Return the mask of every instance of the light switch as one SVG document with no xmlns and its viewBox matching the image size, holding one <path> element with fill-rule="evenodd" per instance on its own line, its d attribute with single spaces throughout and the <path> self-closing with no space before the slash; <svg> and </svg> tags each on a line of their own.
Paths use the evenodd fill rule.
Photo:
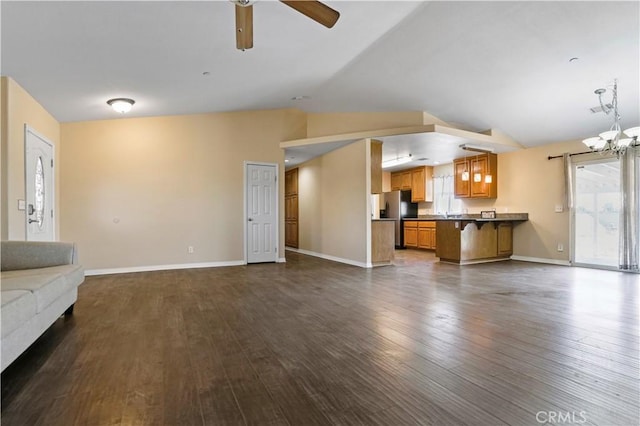
<svg viewBox="0 0 640 426">
<path fill-rule="evenodd" d="M 26 209 L 26 205 L 25 200 L 18 199 L 18 210 L 23 211 Z"/>
</svg>

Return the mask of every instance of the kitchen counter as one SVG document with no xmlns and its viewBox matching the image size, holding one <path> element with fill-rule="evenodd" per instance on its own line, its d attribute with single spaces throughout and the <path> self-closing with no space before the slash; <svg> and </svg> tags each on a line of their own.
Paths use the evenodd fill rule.
<svg viewBox="0 0 640 426">
<path fill-rule="evenodd" d="M 502 260 L 509 260 L 513 252 L 513 226 L 528 220 L 528 213 L 505 213 L 496 215 L 496 218 L 486 219 L 479 214 L 455 215 L 450 216 L 430 215 L 412 219 L 405 218 L 405 220 L 422 221 L 436 221 L 436 255 L 440 261 L 454 263 L 462 265 L 497 261 Z"/>
<path fill-rule="evenodd" d="M 528 221 L 528 213 L 498 213 L 495 218 L 488 219 L 486 218 L 482 218 L 480 214 L 443 215 L 421 215 L 416 218 L 402 218 L 406 221 L 458 221 L 491 222 L 495 222 L 508 221 L 515 222 Z"/>
</svg>

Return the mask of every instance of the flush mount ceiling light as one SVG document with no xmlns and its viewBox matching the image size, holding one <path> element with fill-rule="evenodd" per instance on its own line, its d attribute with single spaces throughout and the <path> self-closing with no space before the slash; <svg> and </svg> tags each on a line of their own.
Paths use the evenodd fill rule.
<svg viewBox="0 0 640 426">
<path fill-rule="evenodd" d="M 619 122 L 621 118 L 618 111 L 617 88 L 617 79 L 615 79 L 612 89 L 612 98 L 610 103 L 604 103 L 603 96 L 607 91 L 607 89 L 601 88 L 594 91 L 598 96 L 601 109 L 607 115 L 613 113 L 613 123 L 608 131 L 602 132 L 597 136 L 584 139 L 583 143 L 589 147 L 593 152 L 623 154 L 628 147 L 633 147 L 638 146 L 637 142 L 640 135 L 640 127 L 633 127 L 622 132 L 621 127 Z"/>
<path fill-rule="evenodd" d="M 397 157 L 395 158 L 390 160 L 384 161 L 382 163 L 382 168 L 388 168 L 393 167 L 399 165 L 405 164 L 412 161 L 413 159 L 411 154 L 407 155 L 409 156 Z"/>
<path fill-rule="evenodd" d="M 132 108 L 135 103 L 135 101 L 131 99 L 127 98 L 115 98 L 107 101 L 107 104 L 113 108 L 117 112 L 123 114 L 129 112 Z"/>
</svg>

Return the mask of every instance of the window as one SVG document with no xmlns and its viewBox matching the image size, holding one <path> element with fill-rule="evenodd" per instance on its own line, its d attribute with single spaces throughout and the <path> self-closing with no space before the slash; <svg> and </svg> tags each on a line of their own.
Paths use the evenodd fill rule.
<svg viewBox="0 0 640 426">
<path fill-rule="evenodd" d="M 434 176 L 434 199 L 433 210 L 435 214 L 446 214 L 454 213 L 458 214 L 462 212 L 462 200 L 454 198 L 454 178 L 452 175 Z"/>
</svg>

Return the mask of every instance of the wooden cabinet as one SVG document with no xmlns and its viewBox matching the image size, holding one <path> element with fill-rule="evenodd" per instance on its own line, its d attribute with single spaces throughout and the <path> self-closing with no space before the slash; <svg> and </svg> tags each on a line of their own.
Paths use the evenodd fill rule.
<svg viewBox="0 0 640 426">
<path fill-rule="evenodd" d="M 412 202 L 433 202 L 433 168 L 430 166 L 422 166 L 406 170 L 391 173 L 391 190 L 412 190 Z"/>
<path fill-rule="evenodd" d="M 418 237 L 417 235 L 418 243 L 418 248 L 427 249 L 436 249 L 436 225 L 435 221 L 422 221 L 418 223 Z"/>
<path fill-rule="evenodd" d="M 404 221 L 404 242 L 406 247 L 413 248 L 418 248 L 418 221 Z"/>
<path fill-rule="evenodd" d="M 401 174 L 397 172 L 392 172 L 391 175 L 390 179 L 391 185 L 391 191 L 401 190 L 401 178 L 402 178 Z"/>
<path fill-rule="evenodd" d="M 401 185 L 400 189 L 403 190 L 411 190 L 412 188 L 412 178 L 411 171 L 404 171 L 399 173 L 401 173 Z"/>
<path fill-rule="evenodd" d="M 298 248 L 298 222 L 285 221 L 285 245 L 289 247 Z"/>
<path fill-rule="evenodd" d="M 465 198 L 470 196 L 470 184 L 469 180 L 470 174 L 470 165 L 467 159 L 463 158 L 454 160 L 454 175 L 455 179 L 454 184 L 454 193 L 456 198 Z"/>
<path fill-rule="evenodd" d="M 285 196 L 285 221 L 296 221 L 297 223 L 298 217 L 298 198 L 297 194 L 292 196 Z"/>
<path fill-rule="evenodd" d="M 298 169 L 296 168 L 285 172 L 285 245 L 291 247 L 298 248 L 299 241 L 298 240 Z"/>
<path fill-rule="evenodd" d="M 371 140 L 371 194 L 379 194 L 383 192 L 382 189 L 382 142 L 375 140 Z"/>
<path fill-rule="evenodd" d="M 456 198 L 497 198 L 497 154 L 486 153 L 471 157 L 462 158 L 454 160 L 454 172 L 455 176 L 454 187 L 454 191 Z M 487 182 L 487 175 L 491 176 L 490 182 Z"/>
<path fill-rule="evenodd" d="M 432 249 L 436 249 L 436 225 L 435 221 L 404 221 L 404 238 L 405 246 L 409 248 Z"/>
<path fill-rule="evenodd" d="M 398 190 L 411 190 L 412 180 L 411 170 L 407 170 L 405 171 L 391 172 L 391 191 Z"/>
<path fill-rule="evenodd" d="M 497 227 L 497 252 L 498 256 L 509 256 L 513 254 L 513 224 L 510 222 L 500 222 Z"/>
<path fill-rule="evenodd" d="M 294 195 L 298 194 L 298 169 L 297 168 L 285 171 L 285 196 L 290 195 Z"/>
<path fill-rule="evenodd" d="M 411 170 L 412 182 L 411 186 L 412 196 L 412 202 L 433 202 L 433 167 L 429 166 L 423 166 Z"/>
</svg>

